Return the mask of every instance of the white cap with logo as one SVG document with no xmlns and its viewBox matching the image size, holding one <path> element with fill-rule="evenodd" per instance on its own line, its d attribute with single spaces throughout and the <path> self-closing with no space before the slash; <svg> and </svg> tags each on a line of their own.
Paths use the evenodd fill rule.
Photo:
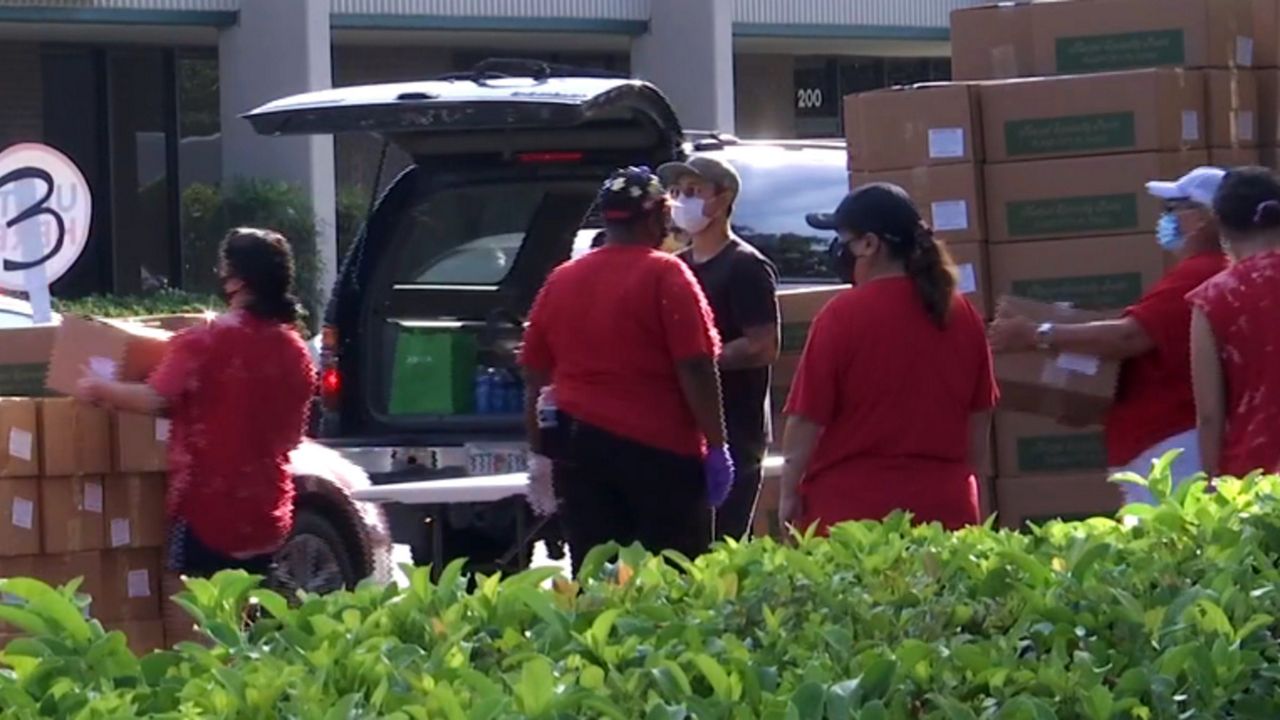
<svg viewBox="0 0 1280 720">
<path fill-rule="evenodd" d="M 1153 181 L 1146 184 L 1147 191 L 1152 195 L 1163 200 L 1185 200 L 1207 207 L 1212 207 L 1214 197 L 1226 173 L 1222 168 L 1205 166 L 1195 168 L 1176 181 Z"/>
</svg>

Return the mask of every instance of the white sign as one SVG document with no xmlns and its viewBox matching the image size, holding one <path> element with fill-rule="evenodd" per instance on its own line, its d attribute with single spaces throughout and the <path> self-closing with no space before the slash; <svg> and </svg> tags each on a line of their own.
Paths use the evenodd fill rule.
<svg viewBox="0 0 1280 720">
<path fill-rule="evenodd" d="M 82 254 L 88 239 L 92 215 L 91 191 L 82 173 L 72 161 L 56 149 L 41 144 L 25 143 L 12 146 L 0 152 L 0 289 L 28 292 L 38 321 L 47 323 L 49 310 L 48 286 L 64 275 Z"/>
</svg>

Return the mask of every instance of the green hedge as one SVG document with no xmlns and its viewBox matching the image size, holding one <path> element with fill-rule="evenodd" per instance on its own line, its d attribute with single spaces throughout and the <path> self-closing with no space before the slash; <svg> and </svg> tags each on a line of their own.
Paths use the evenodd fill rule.
<svg viewBox="0 0 1280 720">
<path fill-rule="evenodd" d="M 426 570 L 415 570 L 406 589 L 363 587 L 354 592 L 307 598 L 297 609 L 240 574 L 191 583 L 182 600 L 216 642 L 211 650 L 190 645 L 137 660 L 122 639 L 81 618 L 69 596 L 26 581 L 7 581 L 2 590 L 29 600 L 27 608 L 3 608 L 0 617 L 41 632 L 0 654 L 11 670 L 0 676 L 2 717 L 369 718 L 476 720 L 494 718 L 728 719 L 917 718 L 1032 720 L 1059 718 L 1280 718 L 1280 571 L 1279 477 L 1222 482 L 1216 495 L 1190 485 L 1156 507 L 1131 510 L 1122 519 L 1050 524 L 1023 534 L 977 528 L 950 535 L 935 527 L 911 528 L 903 517 L 837 527 L 829 540 L 804 537 L 791 547 L 768 540 L 725 546 L 695 561 L 652 558 L 635 549 L 600 548 L 588 558 L 578 584 L 553 578 L 554 570 L 532 571 L 512 578 L 480 577 L 471 591 L 456 562 L 433 584 Z M 239 621 L 246 600 L 256 598 L 272 617 L 242 633 Z M 1166 496 L 1167 470 L 1152 482 L 1158 495 Z"/>
<path fill-rule="evenodd" d="M 155 293 L 139 296 L 105 296 L 101 295 L 69 300 L 56 299 L 54 303 L 56 311 L 60 313 L 112 318 L 201 313 L 207 311 L 222 311 L 226 306 L 220 299 L 212 295 L 174 290 L 164 290 Z"/>
</svg>

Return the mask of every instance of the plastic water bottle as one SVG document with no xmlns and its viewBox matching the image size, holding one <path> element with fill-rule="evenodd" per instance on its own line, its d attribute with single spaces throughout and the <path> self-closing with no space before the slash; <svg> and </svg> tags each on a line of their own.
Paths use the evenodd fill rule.
<svg viewBox="0 0 1280 720">
<path fill-rule="evenodd" d="M 510 374 L 510 381 L 508 389 L 508 413 L 518 414 L 524 412 L 524 385 L 521 377 L 519 373 L 513 371 Z"/>
<path fill-rule="evenodd" d="M 558 428 L 558 409 L 553 394 L 552 386 L 544 386 L 539 393 L 536 404 L 536 414 L 538 427 L 543 430 Z"/>
<path fill-rule="evenodd" d="M 483 415 L 493 413 L 494 387 L 492 368 L 482 367 L 477 368 L 475 379 L 475 413 Z"/>
</svg>

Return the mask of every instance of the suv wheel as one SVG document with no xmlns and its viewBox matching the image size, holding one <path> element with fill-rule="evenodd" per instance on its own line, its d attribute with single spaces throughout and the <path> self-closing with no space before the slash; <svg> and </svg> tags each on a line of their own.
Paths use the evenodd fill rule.
<svg viewBox="0 0 1280 720">
<path fill-rule="evenodd" d="M 334 523 L 325 515 L 311 508 L 299 507 L 295 512 L 293 533 L 285 544 L 276 554 L 275 584 L 289 596 L 301 591 L 314 594 L 322 594 L 354 586 L 358 581 L 355 570 L 356 564 L 350 553 L 350 547 Z"/>
</svg>

